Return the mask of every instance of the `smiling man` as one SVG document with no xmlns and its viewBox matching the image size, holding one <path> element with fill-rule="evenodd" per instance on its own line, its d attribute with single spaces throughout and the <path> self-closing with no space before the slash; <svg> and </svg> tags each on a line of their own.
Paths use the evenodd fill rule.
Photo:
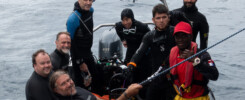
<svg viewBox="0 0 245 100">
<path fill-rule="evenodd" d="M 116 25 L 115 29 L 117 33 L 117 34 L 122 42 L 124 47 L 127 48 L 126 55 L 124 61 L 125 64 L 129 63 L 133 55 L 139 47 L 143 38 L 143 37 L 146 33 L 150 31 L 150 30 L 147 24 L 145 24 L 139 21 L 134 18 L 134 14 L 131 8 L 126 8 L 122 10 L 121 15 L 121 21 L 116 23 L 115 25 Z M 148 53 L 144 53 L 142 58 L 138 64 L 138 65 L 137 69 L 134 70 L 132 74 L 132 77 L 129 76 L 126 81 L 126 86 L 127 86 L 132 83 L 137 83 L 142 81 L 148 77 L 149 75 L 150 77 L 151 71 L 151 63 L 149 57 L 150 59 L 150 54 Z M 145 95 L 144 92 L 143 93 L 141 90 L 140 95 L 143 99 Z"/>
<path fill-rule="evenodd" d="M 72 100 L 70 99 L 75 100 L 97 100 L 97 98 L 90 92 L 84 89 L 79 87 L 75 87 L 75 85 L 73 81 L 70 77 L 67 72 L 60 70 L 58 70 L 52 74 L 50 78 L 50 86 L 51 90 L 55 93 L 56 97 L 60 100 Z"/>
<path fill-rule="evenodd" d="M 97 70 L 94 60 L 95 62 L 91 49 L 93 42 L 93 14 L 94 10 L 92 6 L 93 0 L 78 0 L 74 5 L 74 9 L 67 21 L 67 30 L 70 34 L 71 40 L 71 54 L 75 80 L 74 80 L 76 85 L 81 87 L 85 88 L 83 81 L 82 82 L 83 78 L 81 74 L 80 66 L 87 67 L 92 77 L 92 85 L 91 83 L 92 90 L 93 92 L 97 92 L 101 90 L 99 86 L 100 86 L 99 82 L 96 81 L 100 79 L 101 78 L 96 77 L 96 74 L 99 73 L 95 70 Z"/>
<path fill-rule="evenodd" d="M 207 85 L 210 79 L 211 80 L 217 80 L 219 75 L 218 71 L 214 63 L 214 62 L 208 52 L 205 52 L 179 65 L 171 70 L 172 77 L 175 89 L 178 94 L 176 95 L 174 100 L 210 100 L 209 95 L 208 97 L 209 90 Z M 176 25 L 173 36 L 174 35 L 176 43 L 176 46 L 171 49 L 171 54 L 170 52 L 169 60 L 170 66 L 176 65 L 177 63 L 181 62 L 199 51 L 195 42 L 192 42 L 192 29 L 189 23 L 181 22 Z"/>
<path fill-rule="evenodd" d="M 32 60 L 34 71 L 29 79 L 26 84 L 26 91 L 25 89 L 26 95 L 26 99 L 29 100 L 53 100 L 54 98 L 54 96 L 49 87 L 49 75 L 51 74 L 52 66 L 49 55 L 43 50 L 41 49 L 37 51 L 32 55 Z"/>
<path fill-rule="evenodd" d="M 68 71 L 69 58 L 71 57 L 69 55 L 71 44 L 70 34 L 67 32 L 59 32 L 56 37 L 56 42 L 55 40 L 56 48 L 53 53 L 52 51 L 50 56 L 53 67 L 54 72 L 55 71 L 59 69 L 62 69 Z"/>
</svg>

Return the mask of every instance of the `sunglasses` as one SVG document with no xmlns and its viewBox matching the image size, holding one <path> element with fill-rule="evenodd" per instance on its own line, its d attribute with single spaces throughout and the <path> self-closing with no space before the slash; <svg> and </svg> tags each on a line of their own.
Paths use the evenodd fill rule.
<svg viewBox="0 0 245 100">
<path fill-rule="evenodd" d="M 134 28 L 128 29 L 124 29 L 123 27 L 123 33 L 126 34 L 135 34 L 136 32 L 136 27 Z"/>
</svg>

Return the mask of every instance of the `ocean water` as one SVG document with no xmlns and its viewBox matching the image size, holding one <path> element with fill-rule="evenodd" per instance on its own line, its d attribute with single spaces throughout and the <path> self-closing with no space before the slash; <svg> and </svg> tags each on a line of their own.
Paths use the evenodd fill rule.
<svg viewBox="0 0 245 100">
<path fill-rule="evenodd" d="M 25 85 L 33 70 L 31 63 L 31 57 L 32 53 L 41 48 L 50 53 L 55 49 L 55 43 L 54 43 L 56 34 L 61 31 L 66 31 L 66 21 L 73 8 L 73 4 L 77 0 L 0 0 L 0 10 L 1 8 L 0 17 L 0 100 L 25 100 Z M 217 100 L 244 100 L 245 96 L 245 77 L 243 76 L 245 72 L 245 58 L 244 60 L 245 52 L 245 32 L 241 32 L 241 33 L 222 43 L 209 50 L 208 50 L 216 64 L 220 74 L 218 81 L 212 81 L 208 84 L 214 92 L 214 94 Z M 205 14 L 210 26 L 209 45 L 210 46 L 232 34 L 244 28 L 245 28 L 245 0 L 198 0 L 197 4 L 199 11 Z M 97 0 L 92 4 L 95 10 L 94 15 L 94 27 L 100 24 L 109 23 L 114 23 L 120 20 L 120 14 L 123 8 L 129 8 L 133 9 L 136 19 L 145 22 L 151 22 L 152 15 L 151 11 L 154 5 L 161 2 L 158 0 L 138 0 L 134 3 L 130 0 Z M 92 48 L 94 55 L 98 55 L 98 45 L 100 34 L 109 28 L 104 28 L 94 32 L 94 43 Z M 178 8 L 182 6 L 184 0 L 167 0 L 168 5 L 170 10 Z"/>
</svg>

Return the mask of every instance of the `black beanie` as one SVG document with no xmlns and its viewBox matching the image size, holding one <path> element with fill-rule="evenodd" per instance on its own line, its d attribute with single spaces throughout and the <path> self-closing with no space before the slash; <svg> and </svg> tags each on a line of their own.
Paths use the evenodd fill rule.
<svg viewBox="0 0 245 100">
<path fill-rule="evenodd" d="M 124 9 L 121 13 L 121 21 L 124 17 L 131 18 L 132 21 L 134 21 L 134 16 L 133 11 L 129 8 Z"/>
</svg>

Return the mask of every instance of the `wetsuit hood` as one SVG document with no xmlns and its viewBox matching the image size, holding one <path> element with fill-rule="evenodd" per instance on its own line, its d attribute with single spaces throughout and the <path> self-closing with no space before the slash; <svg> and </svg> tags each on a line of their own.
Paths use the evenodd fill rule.
<svg viewBox="0 0 245 100">
<path fill-rule="evenodd" d="M 134 22 L 135 18 L 134 20 L 134 15 L 132 10 L 128 8 L 124 9 L 121 13 L 121 19 L 122 21 L 124 17 L 131 18 L 132 22 Z"/>
<path fill-rule="evenodd" d="M 183 9 L 184 12 L 197 12 L 198 10 L 198 9 L 195 4 L 191 7 L 186 7 L 184 4 L 181 9 Z"/>
</svg>

